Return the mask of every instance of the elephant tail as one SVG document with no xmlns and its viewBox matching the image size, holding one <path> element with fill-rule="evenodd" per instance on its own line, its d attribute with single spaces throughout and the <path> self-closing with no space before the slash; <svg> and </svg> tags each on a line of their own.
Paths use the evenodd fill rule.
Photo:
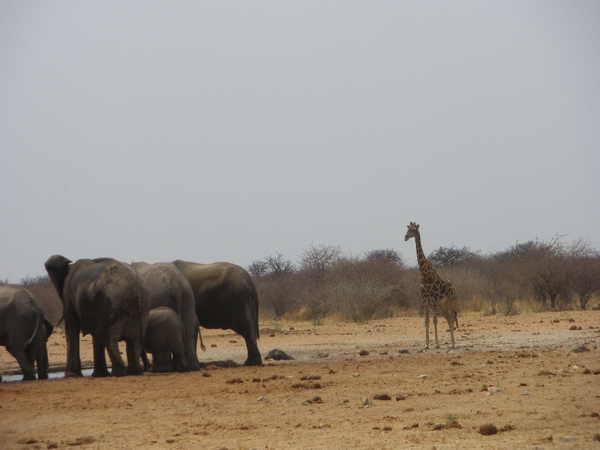
<svg viewBox="0 0 600 450">
<path fill-rule="evenodd" d="M 32 335 L 31 336 L 25 343 L 24 346 L 25 349 L 30 346 L 37 334 L 39 329 L 40 329 L 40 326 L 43 326 L 44 319 L 38 315 L 37 314 L 36 321 L 36 325 Z"/>
</svg>

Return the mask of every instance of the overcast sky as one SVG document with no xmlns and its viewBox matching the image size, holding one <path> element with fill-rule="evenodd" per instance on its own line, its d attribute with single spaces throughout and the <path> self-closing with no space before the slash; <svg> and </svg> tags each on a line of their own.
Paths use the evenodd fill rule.
<svg viewBox="0 0 600 450">
<path fill-rule="evenodd" d="M 567 234 L 567 241 L 582 237 L 600 249 L 600 1 L 347 1 L 30 2 L 0 1 L 0 279 L 15 282 L 45 273 L 43 263 L 56 252 L 72 259 L 108 256 L 127 262 L 184 259 L 200 262 L 229 261 L 247 267 L 252 261 L 279 253 L 294 261 L 311 245 L 338 245 L 346 254 L 359 255 L 368 250 L 394 248 L 412 265 L 416 259 L 414 241 L 403 242 L 408 222 L 419 222 L 425 252 L 453 245 L 487 253 L 504 250 L 519 242 Z"/>
</svg>

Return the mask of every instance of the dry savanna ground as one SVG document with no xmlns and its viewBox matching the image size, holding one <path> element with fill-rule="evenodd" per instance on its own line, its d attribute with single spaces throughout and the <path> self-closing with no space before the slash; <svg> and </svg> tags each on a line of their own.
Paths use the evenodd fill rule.
<svg viewBox="0 0 600 450">
<path fill-rule="evenodd" d="M 276 347 L 297 358 L 292 361 L 267 361 L 261 367 L 222 367 L 212 364 L 197 373 L 147 374 L 138 377 L 65 379 L 0 383 L 0 449 L 182 449 L 193 448 L 220 449 L 380 449 L 387 448 L 584 449 L 600 448 L 600 350 L 600 311 L 571 311 L 503 316 L 466 315 L 460 318 L 456 350 L 448 350 L 449 334 L 443 326 L 441 349 L 422 350 L 424 331 L 421 317 L 397 318 L 366 323 L 262 322 L 259 346 L 263 354 Z M 232 359 L 242 363 L 246 355 L 243 339 L 227 330 L 202 330 L 207 351 L 199 355 L 204 362 Z M 65 336 L 57 333 L 49 340 L 51 366 L 65 365 Z M 5 375 L 19 366 L 2 347 L 0 351 L 0 368 Z M 91 343 L 87 336 L 82 345 L 84 363 L 91 364 Z M 480 433 L 484 424 L 492 424 L 498 432 L 488 435 Z"/>
</svg>

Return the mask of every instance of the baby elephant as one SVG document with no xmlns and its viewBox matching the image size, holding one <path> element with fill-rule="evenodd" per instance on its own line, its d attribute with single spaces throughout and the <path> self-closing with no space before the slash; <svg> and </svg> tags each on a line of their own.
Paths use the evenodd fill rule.
<svg viewBox="0 0 600 450">
<path fill-rule="evenodd" d="M 46 342 L 52 331 L 53 327 L 44 316 L 43 312 L 30 292 L 21 286 L 13 285 L 0 286 L 0 345 L 5 346 L 9 353 L 13 355 L 18 362 L 23 372 L 23 380 L 35 380 L 34 364 L 37 364 L 38 379 L 47 379 L 48 358 Z"/>
<path fill-rule="evenodd" d="M 145 337 L 145 343 L 146 351 L 152 353 L 153 365 L 153 372 L 171 372 L 171 354 L 173 354 L 173 368 L 180 372 L 187 371 L 188 365 L 185 357 L 184 340 L 184 325 L 182 319 L 171 309 L 167 307 L 160 307 L 150 310 L 147 329 Z"/>
</svg>

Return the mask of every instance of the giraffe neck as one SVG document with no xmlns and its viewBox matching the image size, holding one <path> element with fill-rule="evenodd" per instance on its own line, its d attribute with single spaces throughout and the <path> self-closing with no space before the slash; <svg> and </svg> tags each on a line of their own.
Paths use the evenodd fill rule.
<svg viewBox="0 0 600 450">
<path fill-rule="evenodd" d="M 436 273 L 430 261 L 426 259 L 421 243 L 420 233 L 415 236 L 415 238 L 417 255 L 419 267 L 423 281 L 426 282 L 434 278 Z"/>
</svg>

